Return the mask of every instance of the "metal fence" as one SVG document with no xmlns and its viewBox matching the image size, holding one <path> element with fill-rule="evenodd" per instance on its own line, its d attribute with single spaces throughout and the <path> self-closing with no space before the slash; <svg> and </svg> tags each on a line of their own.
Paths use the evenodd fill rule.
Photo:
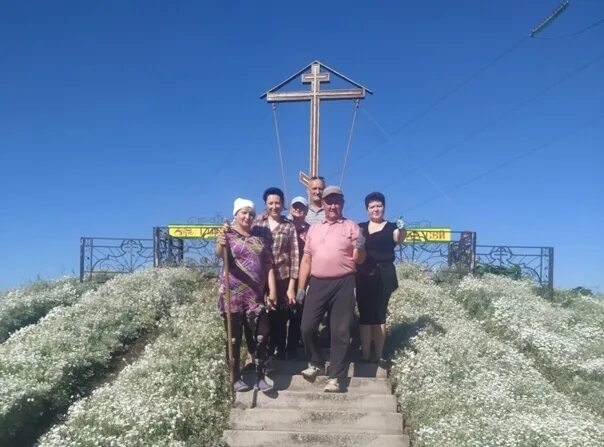
<svg viewBox="0 0 604 447">
<path fill-rule="evenodd" d="M 154 227 L 152 239 L 93 238 L 85 237 L 81 238 L 80 254 L 80 280 L 91 279 L 103 275 L 132 272 L 137 269 L 148 266 L 162 267 L 183 265 L 200 268 L 216 273 L 220 271 L 222 263 L 214 254 L 214 241 L 210 239 L 190 239 L 173 237 L 169 235 L 167 227 Z M 533 247 L 476 245 L 476 232 L 460 231 L 452 231 L 450 240 L 441 242 L 422 241 L 420 237 L 414 237 L 415 242 L 401 244 L 395 249 L 396 262 L 411 262 L 418 263 L 433 271 L 449 269 L 462 273 L 471 273 L 488 266 L 504 269 L 515 268 L 520 276 L 530 278 L 540 285 L 553 290 L 553 273 L 554 251 L 553 247 Z"/>
<path fill-rule="evenodd" d="M 460 231 L 451 231 L 451 240 L 442 242 L 428 241 L 430 240 L 422 241 L 421 234 L 413 234 L 411 239 L 417 241 L 412 243 L 402 243 L 395 250 L 396 262 L 408 262 L 419 263 L 428 269 L 433 271 L 447 269 L 454 269 L 462 273 L 474 272 L 475 266 L 476 232 Z M 408 239 L 410 233 L 415 230 L 408 230 Z"/>
<path fill-rule="evenodd" d="M 508 269 L 516 268 L 520 276 L 530 278 L 537 283 L 553 292 L 554 278 L 554 247 L 506 246 L 476 245 L 476 260 L 478 266 L 493 266 Z"/>
<path fill-rule="evenodd" d="M 153 265 L 154 252 L 153 239 L 147 239 L 99 238 L 99 237 L 82 237 L 80 241 L 80 282 L 85 279 L 92 280 L 98 277 L 105 277 L 109 275 L 124 273 L 130 273 L 140 268 Z"/>
<path fill-rule="evenodd" d="M 153 230 L 154 261 L 153 266 L 160 267 L 183 265 L 205 269 L 209 271 L 218 273 L 222 267 L 222 261 L 215 255 L 214 246 L 214 240 L 210 239 L 190 239 L 173 237 L 169 235 L 167 227 L 155 227 Z"/>
</svg>

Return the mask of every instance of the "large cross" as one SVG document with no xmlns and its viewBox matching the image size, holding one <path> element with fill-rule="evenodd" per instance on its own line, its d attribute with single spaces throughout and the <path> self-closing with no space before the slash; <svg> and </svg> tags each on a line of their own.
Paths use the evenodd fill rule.
<svg viewBox="0 0 604 447">
<path fill-rule="evenodd" d="M 267 102 L 273 103 L 289 101 L 291 102 L 310 101 L 310 176 L 300 172 L 300 181 L 307 187 L 310 177 L 319 176 L 319 139 L 320 117 L 320 101 L 322 100 L 364 99 L 366 92 L 373 93 L 368 89 L 324 65 L 317 61 L 315 61 L 265 94 Z M 358 88 L 324 90 L 320 90 L 320 84 L 330 82 L 330 72 L 352 84 Z M 291 91 L 283 92 L 277 91 L 302 72 L 301 82 L 306 84 L 310 83 L 310 91 Z M 321 71 L 322 66 L 330 71 Z M 310 68 L 310 72 L 306 72 Z"/>
</svg>

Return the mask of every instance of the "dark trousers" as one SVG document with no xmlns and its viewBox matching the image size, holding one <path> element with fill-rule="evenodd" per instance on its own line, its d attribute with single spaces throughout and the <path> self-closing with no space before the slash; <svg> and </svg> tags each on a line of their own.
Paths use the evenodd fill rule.
<svg viewBox="0 0 604 447">
<path fill-rule="evenodd" d="M 290 355 L 297 354 L 297 351 L 301 337 L 301 333 L 300 329 L 302 314 L 302 306 L 297 304 L 294 306 L 275 310 L 269 312 L 270 341 L 269 342 L 269 356 L 274 355 L 276 352 L 278 356 L 283 356 L 286 352 Z"/>
<path fill-rule="evenodd" d="M 290 309 L 288 304 L 287 291 L 289 284 L 289 278 L 276 280 L 277 294 L 277 309 L 269 311 L 269 325 L 270 329 L 269 350 L 269 356 L 276 355 L 281 356 L 285 356 L 288 334 L 287 324 L 290 317 Z"/>
<path fill-rule="evenodd" d="M 355 281 L 354 273 L 340 278 L 323 279 L 311 277 L 307 294 L 304 304 L 301 326 L 302 337 L 307 355 L 310 359 L 310 363 L 319 367 L 323 362 L 319 344 L 317 330 L 324 314 L 327 310 L 329 316 L 330 336 L 331 345 L 329 378 L 343 378 L 347 376 L 348 364 L 346 357 L 349 346 L 351 329 L 354 317 L 355 299 L 354 293 Z"/>
<path fill-rule="evenodd" d="M 267 313 L 263 310 L 259 314 L 253 313 L 237 312 L 231 314 L 231 322 L 233 357 L 234 376 L 236 381 L 240 376 L 240 351 L 244 327 L 248 349 L 251 347 L 256 358 L 256 369 L 259 374 L 264 373 L 264 366 L 267 356 L 267 352 L 269 329 L 268 318 Z M 223 317 L 226 330 L 226 313 Z M 227 361 L 228 359 L 228 346 L 227 348 Z"/>
<path fill-rule="evenodd" d="M 297 355 L 299 344 L 301 337 L 301 323 L 303 311 L 303 306 L 297 303 L 293 306 L 289 308 L 289 322 L 287 338 L 287 347 L 286 349 L 289 355 Z"/>
<path fill-rule="evenodd" d="M 270 311 L 268 315 L 269 319 L 270 334 L 269 349 L 269 355 L 275 355 L 276 353 L 280 356 L 285 355 L 287 332 L 287 323 L 289 315 L 289 309 L 284 307 Z"/>
</svg>

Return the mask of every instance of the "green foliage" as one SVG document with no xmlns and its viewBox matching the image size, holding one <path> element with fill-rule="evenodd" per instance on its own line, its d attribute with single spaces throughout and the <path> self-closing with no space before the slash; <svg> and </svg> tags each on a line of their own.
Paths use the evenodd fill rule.
<svg viewBox="0 0 604 447">
<path fill-rule="evenodd" d="M 582 325 L 577 314 L 572 315 L 581 335 L 577 337 L 569 330 L 564 329 L 554 337 L 551 326 L 543 321 L 552 318 L 559 309 L 533 294 L 531 282 L 515 281 L 497 275 L 485 275 L 481 278 L 469 276 L 460 283 L 457 295 L 451 295 L 451 286 L 411 280 L 401 280 L 390 301 L 388 324 L 391 334 L 401 333 L 398 355 L 394 359 L 391 378 L 396 384 L 396 392 L 412 432 L 414 447 L 467 446 L 570 446 L 601 445 L 604 438 L 604 421 L 593 413 L 604 397 L 593 391 L 596 385 L 601 386 L 604 376 L 590 383 L 587 378 L 576 381 L 573 389 L 556 382 L 556 389 L 552 385 L 553 377 L 543 373 L 542 362 L 548 360 L 540 354 L 556 347 L 557 342 L 568 347 L 595 337 L 593 344 L 588 344 L 558 370 L 548 370 L 564 380 L 567 376 L 563 369 L 571 362 L 577 368 L 596 370 L 601 367 L 600 332 L 589 323 Z M 503 324 L 526 331 L 519 344 L 504 335 Z M 589 395 L 585 400 L 574 395 L 582 392 Z M 492 299 L 503 294 L 507 299 Z M 517 320 L 526 314 L 526 320 Z"/>
<path fill-rule="evenodd" d="M 199 287 L 195 274 L 184 270 L 172 269 L 159 269 L 143 271 L 115 278 L 99 288 L 96 292 L 87 294 L 70 307 L 60 306 L 55 308 L 37 324 L 25 327 L 0 346 L 0 445 L 10 445 L 27 431 L 35 430 L 47 417 L 63 410 L 86 390 L 92 378 L 104 374 L 113 354 L 123 349 L 124 344 L 156 326 L 158 319 L 169 314 L 174 307 L 192 299 L 192 292 Z"/>
<path fill-rule="evenodd" d="M 582 296 L 592 296 L 594 295 L 592 290 L 587 288 L 581 287 L 583 286 L 579 286 L 572 289 L 571 290 L 572 292 Z"/>
<path fill-rule="evenodd" d="M 39 280 L 25 287 L 7 291 L 0 301 L 0 341 L 6 340 L 12 332 L 36 322 L 54 308 L 58 306 L 68 306 L 78 301 L 84 292 L 96 288 L 96 284 L 81 284 L 77 278 L 64 278 L 54 281 L 45 281 Z"/>
<path fill-rule="evenodd" d="M 161 334 L 146 350 L 142 358 L 122 372 L 116 381 L 98 390 L 88 398 L 81 400 L 71 407 L 65 422 L 56 426 L 41 439 L 40 446 L 74 447 L 112 444 L 122 446 L 201 445 L 206 446 L 217 445 L 227 422 L 230 409 L 228 378 L 224 350 L 224 328 L 215 308 L 215 289 L 205 286 L 194 301 L 176 308 L 171 317 L 163 320 L 160 326 Z"/>
<path fill-rule="evenodd" d="M 501 265 L 481 264 L 476 265 L 476 274 L 478 275 L 491 274 L 503 276 L 513 279 L 521 279 L 523 275 L 522 274 L 521 267 L 518 265 L 505 266 Z"/>
</svg>

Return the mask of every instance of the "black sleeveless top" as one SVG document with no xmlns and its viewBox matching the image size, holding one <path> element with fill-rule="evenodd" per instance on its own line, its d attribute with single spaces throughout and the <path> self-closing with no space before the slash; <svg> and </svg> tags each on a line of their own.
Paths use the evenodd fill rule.
<svg viewBox="0 0 604 447">
<path fill-rule="evenodd" d="M 367 258 L 364 264 L 368 264 L 368 267 L 380 263 L 389 263 L 394 262 L 395 258 L 394 250 L 397 244 L 393 239 L 393 232 L 397 229 L 395 223 L 387 221 L 382 230 L 369 234 L 368 229 L 369 222 L 365 222 L 358 224 L 366 239 L 365 247 L 367 252 Z"/>
</svg>

